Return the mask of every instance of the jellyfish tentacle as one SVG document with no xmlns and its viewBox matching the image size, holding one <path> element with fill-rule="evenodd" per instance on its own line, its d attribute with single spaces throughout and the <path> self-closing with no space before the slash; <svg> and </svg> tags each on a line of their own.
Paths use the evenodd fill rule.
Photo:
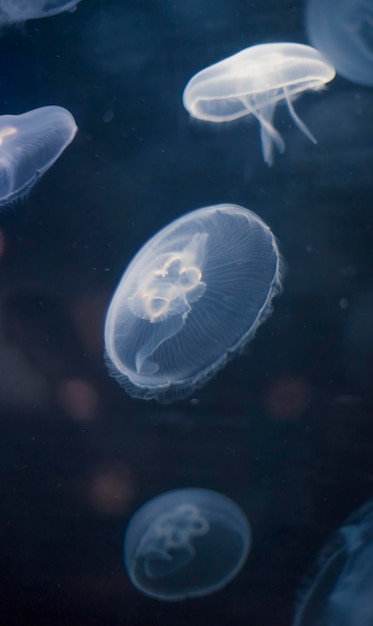
<svg viewBox="0 0 373 626">
<path fill-rule="evenodd" d="M 290 115 L 296 125 L 311 142 L 315 144 L 317 143 L 317 140 L 312 133 L 305 124 L 300 118 L 296 112 L 291 101 L 291 97 L 289 95 L 288 90 L 284 86 L 284 91 L 285 99 Z"/>
</svg>

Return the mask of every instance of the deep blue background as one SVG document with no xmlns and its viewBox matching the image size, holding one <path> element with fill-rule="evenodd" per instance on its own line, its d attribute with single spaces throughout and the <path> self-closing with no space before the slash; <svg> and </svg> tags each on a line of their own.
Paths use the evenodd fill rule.
<svg viewBox="0 0 373 626">
<path fill-rule="evenodd" d="M 294 106 L 320 142 L 315 147 L 294 127 L 284 106 L 276 112 L 276 124 L 287 144 L 286 152 L 269 169 L 261 158 L 258 124 L 245 120 L 221 127 L 191 121 L 181 104 L 183 86 L 196 71 L 249 45 L 283 40 L 306 43 L 302 1 L 278 0 L 151 0 L 145 1 L 83 0 L 76 11 L 5 30 L 0 39 L 0 113 L 19 113 L 52 103 L 67 107 L 74 116 L 80 129 L 74 141 L 26 199 L 0 214 L 0 356 L 1 572 L 0 623 L 37 625 L 206 626 L 284 626 L 291 623 L 297 590 L 306 571 L 330 533 L 373 493 L 373 289 L 372 172 L 373 160 L 372 91 L 336 77 L 325 92 L 304 95 Z M 102 359 L 104 315 L 121 274 L 139 247 L 160 228 L 191 209 L 222 202 L 238 203 L 258 213 L 274 231 L 287 265 L 283 294 L 275 300 L 273 314 L 243 354 L 190 400 L 167 407 L 132 399 L 108 376 Z M 253 528 L 253 547 L 245 568 L 225 590 L 200 600 L 169 604 L 145 598 L 130 584 L 122 563 L 123 530 L 135 510 L 148 499 L 171 488 L 208 487 L 228 495 L 243 508 Z"/>
</svg>

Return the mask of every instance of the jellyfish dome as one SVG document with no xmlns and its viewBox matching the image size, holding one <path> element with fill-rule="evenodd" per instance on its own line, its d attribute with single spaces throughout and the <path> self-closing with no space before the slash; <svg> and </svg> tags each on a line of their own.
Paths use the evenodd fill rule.
<svg viewBox="0 0 373 626">
<path fill-rule="evenodd" d="M 0 0 L 0 25 L 16 23 L 32 19 L 47 17 L 66 11 L 74 11 L 77 5 L 81 0 Z"/>
<path fill-rule="evenodd" d="M 174 601 L 207 595 L 220 589 L 235 577 L 245 563 L 251 544 L 251 530 L 245 514 L 234 502 L 222 494 L 205 489 L 187 488 L 164 493 L 150 500 L 138 510 L 130 521 L 125 534 L 124 545 L 124 561 L 127 572 L 133 584 L 145 594 L 160 600 Z"/>
<path fill-rule="evenodd" d="M 372 600 L 373 578 L 373 500 L 370 500 L 356 512 L 348 518 L 326 545 L 319 557 L 316 569 L 316 574 L 301 593 L 292 626 L 371 626 L 373 622 L 373 604 Z"/>
<path fill-rule="evenodd" d="M 243 50 L 223 60 L 204 69 L 193 76 L 184 89 L 183 98 L 184 107 L 193 117 L 210 122 L 228 122 L 246 116 L 251 115 L 259 121 L 261 133 L 261 142 L 263 158 L 268 165 L 273 165 L 273 146 L 275 145 L 280 153 L 284 151 L 285 144 L 280 134 L 273 125 L 274 112 L 278 104 L 285 103 L 293 120 L 298 127 L 312 142 L 316 143 L 316 139 L 295 112 L 292 101 L 308 90 L 318 90 L 335 77 L 334 67 L 318 50 L 306 45 L 291 43 L 276 43 L 256 45 Z"/>
<path fill-rule="evenodd" d="M 255 213 L 236 205 L 223 204 L 198 209 L 174 221 L 154 236 L 137 254 L 125 272 L 114 295 L 107 314 L 105 328 L 106 359 L 110 372 L 131 396 L 146 399 L 155 399 L 165 403 L 188 396 L 196 388 L 204 384 L 253 337 L 258 327 L 271 314 L 273 298 L 281 288 L 281 259 L 275 238 L 269 228 Z"/>
<path fill-rule="evenodd" d="M 56 160 L 73 139 L 77 131 L 77 126 L 71 113 L 62 107 L 56 106 L 46 106 L 18 115 L 6 115 L 0 116 L 0 206 L 11 203 L 28 193 L 33 185 Z"/>
<path fill-rule="evenodd" d="M 306 28 L 310 42 L 322 52 L 334 65 L 338 74 L 354 83 L 366 86 L 373 86 L 373 5 L 372 0 L 340 0 L 337 4 L 332 0 L 308 0 L 306 8 Z"/>
</svg>

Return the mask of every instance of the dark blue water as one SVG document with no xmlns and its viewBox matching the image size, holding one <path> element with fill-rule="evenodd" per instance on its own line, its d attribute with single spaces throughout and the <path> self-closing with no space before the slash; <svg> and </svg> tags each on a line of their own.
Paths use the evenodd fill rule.
<svg viewBox="0 0 373 626">
<path fill-rule="evenodd" d="M 0 444 L 1 448 L 0 623 L 8 625 L 203 626 L 285 626 L 292 623 L 297 590 L 323 544 L 350 514 L 373 495 L 373 341 L 372 90 L 337 77 L 324 92 L 304 94 L 294 106 L 319 141 L 315 146 L 293 125 L 284 106 L 276 110 L 276 126 L 287 144 L 270 169 L 262 160 L 258 123 L 244 120 L 223 127 L 192 121 L 180 102 L 185 84 L 195 72 L 249 45 L 279 41 L 307 43 L 303 2 L 266 0 L 155 1 L 83 0 L 75 11 L 3 30 L 0 40 L 0 114 L 16 114 L 45 105 L 61 105 L 72 113 L 80 130 L 74 140 L 26 198 L 0 213 Z M 130 398 L 108 374 L 103 359 L 103 333 L 106 310 L 127 263 L 153 233 L 190 210 L 223 202 L 239 204 L 257 213 L 274 232 L 287 265 L 283 294 L 274 301 L 274 311 L 244 352 L 190 399 L 167 406 Z M 246 565 L 229 585 L 212 596 L 176 603 L 160 602 L 139 593 L 125 573 L 122 552 L 124 530 L 135 511 L 149 499 L 170 489 L 201 487 L 225 494 L 241 507 L 251 524 L 253 543 Z"/>
</svg>

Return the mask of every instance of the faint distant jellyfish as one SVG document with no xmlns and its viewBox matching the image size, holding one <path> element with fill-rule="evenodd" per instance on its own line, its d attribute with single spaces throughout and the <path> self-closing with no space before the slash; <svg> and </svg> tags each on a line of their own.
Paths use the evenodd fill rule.
<svg viewBox="0 0 373 626">
<path fill-rule="evenodd" d="M 335 66 L 337 73 L 354 83 L 369 86 L 373 86 L 373 0 L 339 0 L 337 6 L 334 0 L 308 0 L 306 11 L 306 26 L 309 39 L 313 45 L 319 49 Z"/>
<path fill-rule="evenodd" d="M 232 500 L 221 494 L 210 490 L 189 488 L 166 492 L 152 499 L 139 509 L 130 521 L 124 538 L 124 559 L 127 572 L 134 585 L 142 592 L 157 599 L 173 601 L 207 595 L 220 589 L 235 577 L 245 563 L 251 544 L 251 530 L 246 517 L 243 512 Z"/>
<path fill-rule="evenodd" d="M 276 106 L 281 103 L 285 103 L 293 120 L 298 127 L 312 142 L 316 143 L 316 139 L 295 112 L 292 102 L 306 90 L 319 90 L 335 77 L 335 70 L 319 51 L 305 45 L 290 43 L 276 43 L 253 46 L 208 67 L 194 75 L 185 88 L 183 95 L 183 105 L 193 117 L 210 122 L 228 122 L 252 114 L 260 123 L 262 153 L 265 161 L 268 165 L 273 165 L 273 143 L 281 154 L 285 150 L 285 144 L 280 134 L 273 126 L 273 119 Z"/>
<path fill-rule="evenodd" d="M 254 213 L 239 206 L 222 204 L 203 208 L 187 214 L 168 225 L 153 237 L 137 254 L 123 275 L 112 300 L 106 318 L 105 333 L 106 359 L 110 372 L 132 397 L 168 402 L 185 397 L 204 384 L 253 337 L 258 327 L 270 315 L 272 299 L 281 289 L 281 261 L 275 238 L 266 224 Z"/>
<path fill-rule="evenodd" d="M 35 183 L 56 160 L 73 139 L 77 130 L 74 118 L 66 109 L 58 106 L 46 106 L 18 115 L 0 115 L 0 206 L 11 203 L 28 193 Z"/>
<path fill-rule="evenodd" d="M 373 578 L 373 500 L 370 501 L 350 517 L 337 531 L 320 555 L 317 574 L 301 593 L 293 624 L 295 626 L 371 626 L 373 622 L 373 604 L 372 600 Z"/>
<path fill-rule="evenodd" d="M 47 17 L 66 11 L 74 11 L 77 4 L 82 0 L 0 0 L 0 25 L 16 23 L 32 19 Z"/>
</svg>

